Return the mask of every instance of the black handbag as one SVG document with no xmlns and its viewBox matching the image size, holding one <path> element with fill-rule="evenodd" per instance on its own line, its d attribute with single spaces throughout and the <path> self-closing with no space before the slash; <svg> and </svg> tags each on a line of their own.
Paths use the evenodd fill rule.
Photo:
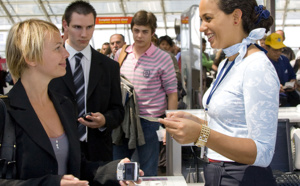
<svg viewBox="0 0 300 186">
<path fill-rule="evenodd" d="M 11 123 L 11 118 L 7 111 L 7 108 L 10 108 L 9 103 L 8 97 L 6 96 L 0 96 L 0 149 L 0 179 L 12 179 L 16 177 L 16 163 L 15 159 L 16 151 L 16 142 L 15 129 L 15 125 L 12 121 Z"/>
</svg>

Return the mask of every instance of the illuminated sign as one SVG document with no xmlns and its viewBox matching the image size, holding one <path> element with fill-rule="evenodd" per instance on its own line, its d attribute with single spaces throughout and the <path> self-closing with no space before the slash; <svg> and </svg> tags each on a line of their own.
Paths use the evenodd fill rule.
<svg viewBox="0 0 300 186">
<path fill-rule="evenodd" d="M 132 20 L 132 17 L 97 17 L 96 20 L 96 24 L 130 24 Z"/>
<path fill-rule="evenodd" d="M 181 17 L 181 23 L 184 24 L 188 24 L 189 22 L 189 17 Z"/>
</svg>

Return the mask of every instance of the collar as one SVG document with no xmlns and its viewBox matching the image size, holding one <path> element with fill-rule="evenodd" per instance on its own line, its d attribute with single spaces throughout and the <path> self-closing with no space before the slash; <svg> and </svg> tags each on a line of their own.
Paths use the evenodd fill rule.
<svg viewBox="0 0 300 186">
<path fill-rule="evenodd" d="M 31 105 L 28 97 L 24 87 L 21 81 L 21 78 L 19 78 L 15 85 L 12 88 L 7 95 L 10 99 L 10 105 L 21 109 L 28 109 L 28 106 Z M 54 92 L 49 89 L 48 88 L 48 93 L 50 98 L 54 103 L 53 99 L 57 100 L 57 102 L 61 104 L 65 101 L 67 100 L 67 98 L 63 96 L 56 96 L 57 93 Z"/>
<path fill-rule="evenodd" d="M 157 48 L 155 45 L 154 46 L 152 42 L 149 48 L 148 48 L 144 54 L 146 56 L 150 56 L 154 53 Z M 133 48 L 135 44 L 134 42 L 134 44 L 129 46 L 129 47 L 126 48 L 126 52 L 129 53 L 133 53 Z"/>
<path fill-rule="evenodd" d="M 90 45 L 87 45 L 82 51 L 78 51 L 76 50 L 66 42 L 65 43 L 65 47 L 68 52 L 69 52 L 70 56 L 68 57 L 69 61 L 73 58 L 76 53 L 81 52 L 88 61 L 91 61 L 91 49 Z"/>
</svg>

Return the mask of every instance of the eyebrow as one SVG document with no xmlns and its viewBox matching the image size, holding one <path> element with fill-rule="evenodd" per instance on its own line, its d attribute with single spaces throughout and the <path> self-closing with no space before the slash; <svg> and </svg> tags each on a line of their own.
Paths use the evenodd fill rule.
<svg viewBox="0 0 300 186">
<path fill-rule="evenodd" d="M 93 24 L 85 26 L 75 24 L 71 26 L 75 27 L 73 26 L 80 27 L 88 27 L 95 26 L 95 24 Z"/>
<path fill-rule="evenodd" d="M 201 17 L 206 16 L 207 16 L 208 13 L 205 13 L 201 15 L 199 13 L 199 17 L 203 16 Z"/>
<path fill-rule="evenodd" d="M 145 30 L 142 29 L 134 28 L 134 30 L 143 31 L 150 31 L 150 29 L 143 29 Z"/>
</svg>

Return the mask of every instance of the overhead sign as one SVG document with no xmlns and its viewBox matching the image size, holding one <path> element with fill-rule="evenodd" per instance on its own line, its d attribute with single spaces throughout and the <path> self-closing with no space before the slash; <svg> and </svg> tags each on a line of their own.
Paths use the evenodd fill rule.
<svg viewBox="0 0 300 186">
<path fill-rule="evenodd" d="M 132 20 L 132 17 L 97 17 L 96 20 L 96 24 L 130 24 Z"/>
</svg>

